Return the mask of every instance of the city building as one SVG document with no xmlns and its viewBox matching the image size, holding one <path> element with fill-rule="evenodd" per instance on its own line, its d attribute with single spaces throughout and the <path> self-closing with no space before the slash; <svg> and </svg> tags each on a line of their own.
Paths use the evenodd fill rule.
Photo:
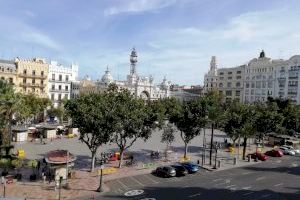
<svg viewBox="0 0 300 200">
<path fill-rule="evenodd" d="M 218 69 L 214 64 L 212 67 L 212 63 L 215 63 L 216 58 L 214 56 L 212 59 L 210 70 L 204 77 L 204 94 L 213 89 L 217 90 L 224 95 L 227 100 L 239 99 L 242 102 L 248 103 L 259 102 L 263 102 L 267 101 L 268 97 L 289 99 L 295 103 L 300 105 L 300 88 L 298 84 L 300 80 L 299 74 L 300 66 L 300 56 L 296 55 L 287 60 L 279 59 L 273 59 L 266 57 L 265 53 L 263 50 L 257 58 L 250 60 L 247 64 L 231 68 L 222 68 Z"/>
<path fill-rule="evenodd" d="M 101 92 L 106 90 L 109 84 L 114 83 L 120 88 L 125 88 L 129 90 L 135 97 L 150 100 L 154 100 L 162 98 L 170 97 L 170 83 L 165 77 L 161 84 L 155 85 L 154 80 L 152 76 L 148 77 L 144 77 L 137 74 L 137 53 L 134 47 L 130 55 L 130 72 L 127 76 L 127 80 L 122 81 L 116 80 L 115 81 L 107 66 L 105 73 L 99 81 L 94 82 L 89 79 L 85 79 L 81 81 L 80 88 L 80 94 L 94 92 Z"/>
<path fill-rule="evenodd" d="M 78 66 L 73 64 L 69 68 L 59 64 L 55 61 L 51 61 L 49 65 L 48 89 L 49 93 L 48 92 L 49 97 L 53 103 L 54 107 L 57 107 L 63 99 L 71 99 L 72 83 L 76 81 L 78 77 Z"/>
<path fill-rule="evenodd" d="M 189 101 L 199 97 L 202 95 L 203 95 L 203 87 L 198 85 L 196 86 L 189 86 L 185 85 L 181 86 L 177 84 L 174 84 L 170 86 L 170 96 L 175 98 L 181 101 Z"/>
<path fill-rule="evenodd" d="M 48 65 L 45 61 L 44 59 L 39 58 L 35 58 L 31 60 L 22 60 L 18 58 L 15 59 L 15 60 L 17 72 L 16 75 L 16 91 L 19 92 L 26 94 L 32 93 L 39 97 L 46 98 L 48 97 Z"/>
<path fill-rule="evenodd" d="M 16 83 L 16 65 L 14 61 L 10 60 L 0 60 L 0 79 L 6 81 L 11 84 L 15 85 Z"/>
</svg>

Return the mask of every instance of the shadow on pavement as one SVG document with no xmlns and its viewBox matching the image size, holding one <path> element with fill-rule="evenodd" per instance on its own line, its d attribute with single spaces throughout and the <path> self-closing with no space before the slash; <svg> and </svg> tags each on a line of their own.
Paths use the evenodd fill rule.
<svg viewBox="0 0 300 200">
<path fill-rule="evenodd" d="M 286 173 L 294 175 L 300 175 L 300 167 L 296 166 L 298 167 L 284 167 L 268 168 L 252 166 L 248 166 L 250 167 L 244 167 L 244 169 L 256 171 L 264 171 L 273 172 Z M 300 195 L 299 198 L 300 200 Z"/>
</svg>

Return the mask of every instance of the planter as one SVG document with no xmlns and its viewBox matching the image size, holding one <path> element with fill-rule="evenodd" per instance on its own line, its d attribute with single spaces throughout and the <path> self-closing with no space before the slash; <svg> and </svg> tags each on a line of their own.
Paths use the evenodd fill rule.
<svg viewBox="0 0 300 200">
<path fill-rule="evenodd" d="M 16 174 L 14 178 L 18 180 L 19 181 L 23 180 L 22 179 L 22 174 L 18 174 L 20 173 Z"/>
<path fill-rule="evenodd" d="M 35 181 L 37 179 L 37 175 L 36 174 L 32 174 L 31 176 L 30 174 L 30 181 Z"/>
</svg>

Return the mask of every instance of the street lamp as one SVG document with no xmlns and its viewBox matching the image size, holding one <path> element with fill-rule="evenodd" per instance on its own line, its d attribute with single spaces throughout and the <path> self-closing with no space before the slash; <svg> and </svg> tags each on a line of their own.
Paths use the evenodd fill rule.
<svg viewBox="0 0 300 200">
<path fill-rule="evenodd" d="M 103 160 L 101 158 L 100 163 L 100 183 L 98 189 L 97 187 L 97 192 L 103 192 L 102 183 L 103 174 L 104 164 Z"/>
<path fill-rule="evenodd" d="M 61 200 L 61 189 L 62 181 L 63 177 L 61 176 L 60 175 L 59 184 L 59 200 Z"/>
</svg>

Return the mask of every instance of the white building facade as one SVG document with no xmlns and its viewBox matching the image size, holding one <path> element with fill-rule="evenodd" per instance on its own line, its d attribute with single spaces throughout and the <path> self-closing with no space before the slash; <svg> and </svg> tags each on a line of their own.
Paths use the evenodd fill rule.
<svg viewBox="0 0 300 200">
<path fill-rule="evenodd" d="M 170 81 L 169 83 L 165 77 L 161 84 L 156 85 L 155 86 L 153 76 L 145 77 L 138 75 L 137 70 L 137 53 L 134 47 L 130 55 L 130 72 L 127 76 L 127 80 L 122 81 L 116 80 L 115 81 L 107 66 L 107 69 L 101 79 L 93 84 L 87 79 L 81 81 L 80 89 L 80 93 L 102 92 L 102 91 L 106 90 L 108 85 L 112 83 L 116 84 L 120 88 L 124 88 L 129 90 L 135 97 L 140 98 L 147 100 L 154 100 L 162 98 L 170 97 Z"/>
<path fill-rule="evenodd" d="M 266 57 L 263 50 L 258 57 L 251 60 L 247 64 L 232 68 L 228 68 L 212 69 L 211 66 L 209 73 L 205 74 L 204 87 L 204 94 L 213 89 L 220 91 L 225 97 L 228 100 L 238 99 L 242 102 L 248 103 L 259 102 L 266 102 L 269 96 L 274 98 L 279 97 L 285 99 L 289 99 L 295 103 L 300 105 L 300 87 L 298 86 L 300 65 L 300 56 L 296 55 L 287 60 L 277 59 L 272 60 L 271 58 Z M 212 88 L 211 86 L 217 86 Z"/>
<path fill-rule="evenodd" d="M 65 67 L 59 64 L 55 61 L 51 61 L 49 65 L 49 83 L 48 85 L 49 97 L 53 103 L 54 107 L 56 107 L 60 104 L 63 99 L 70 99 L 72 95 L 72 82 L 76 82 L 78 78 L 78 66 L 74 64 L 71 65 L 71 67 Z"/>
</svg>

